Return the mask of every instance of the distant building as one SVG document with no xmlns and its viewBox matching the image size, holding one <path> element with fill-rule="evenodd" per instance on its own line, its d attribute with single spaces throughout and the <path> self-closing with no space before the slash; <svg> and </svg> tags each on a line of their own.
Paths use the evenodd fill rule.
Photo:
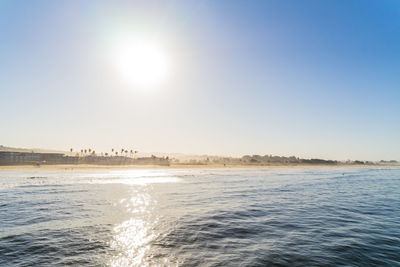
<svg viewBox="0 0 400 267">
<path fill-rule="evenodd" d="M 65 157 L 65 155 L 61 153 L 45 153 L 23 152 L 18 152 L 0 151 L 0 165 L 19 165 L 36 164 L 37 162 L 49 164 L 56 164 L 69 163 L 70 160 L 66 160 L 72 157 Z"/>
<path fill-rule="evenodd" d="M 91 155 L 82 157 L 75 156 L 68 156 L 62 153 L 46 153 L 24 152 L 20 152 L 0 151 L 0 166 L 13 165 L 35 165 L 39 166 L 43 164 L 49 165 L 54 164 L 89 164 L 112 165 L 126 165 L 130 164 L 147 165 L 157 165 L 168 166 L 170 162 L 168 158 L 149 157 L 147 158 L 137 158 L 135 159 L 123 156 L 108 157 Z"/>
</svg>

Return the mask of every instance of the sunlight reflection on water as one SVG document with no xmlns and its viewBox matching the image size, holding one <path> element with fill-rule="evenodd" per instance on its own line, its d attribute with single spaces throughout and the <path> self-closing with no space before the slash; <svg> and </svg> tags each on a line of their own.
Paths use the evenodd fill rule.
<svg viewBox="0 0 400 267">
<path fill-rule="evenodd" d="M 172 183 L 181 182 L 182 179 L 175 177 L 170 174 L 162 172 L 155 172 L 152 170 L 129 170 L 125 171 L 115 171 L 106 175 L 108 176 L 100 175 L 90 180 L 90 183 L 103 184 L 116 184 L 137 185 L 144 185 L 158 183 Z"/>
<path fill-rule="evenodd" d="M 157 218 L 152 218 L 152 212 L 153 207 L 156 203 L 147 192 L 134 191 L 130 199 L 121 199 L 120 202 L 132 216 L 131 218 L 114 227 L 114 239 L 111 243 L 111 246 L 114 250 L 119 252 L 116 256 L 112 258 L 110 265 L 113 266 L 136 266 L 141 265 L 145 254 L 150 248 L 149 243 L 156 237 L 156 233 L 152 229 L 155 224 L 157 224 Z"/>
<path fill-rule="evenodd" d="M 124 172 L 121 179 L 121 172 L 116 179 L 99 179 L 91 183 L 105 184 L 112 183 L 132 185 L 139 185 L 139 187 L 135 186 L 131 188 L 130 196 L 125 198 L 121 198 L 117 204 L 128 214 L 129 218 L 113 228 L 114 235 L 110 245 L 116 253 L 110 260 L 109 265 L 117 267 L 126 266 L 147 266 L 145 256 L 151 248 L 151 243 L 161 234 L 156 231 L 156 227 L 159 222 L 159 216 L 155 211 L 157 204 L 157 200 L 153 198 L 149 192 L 149 185 L 156 183 L 173 183 L 180 182 L 182 179 L 165 174 L 158 173 L 157 177 L 154 173 L 140 171 L 139 176 L 137 171 Z M 164 263 L 169 262 L 165 258 Z"/>
<path fill-rule="evenodd" d="M 158 183 L 174 183 L 181 182 L 181 178 L 171 177 L 158 177 L 154 178 L 135 178 L 115 179 L 103 179 L 93 180 L 88 183 L 103 184 L 116 184 L 137 185 L 144 185 Z"/>
</svg>

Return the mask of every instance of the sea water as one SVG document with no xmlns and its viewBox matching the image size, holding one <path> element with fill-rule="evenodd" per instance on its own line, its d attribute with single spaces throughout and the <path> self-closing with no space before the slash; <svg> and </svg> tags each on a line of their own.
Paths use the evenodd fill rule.
<svg viewBox="0 0 400 267">
<path fill-rule="evenodd" d="M 400 169 L 392 168 L 267 168 L 263 169 L 226 169 L 106 170 L 20 171 L 0 171 L 0 266 L 51 266 L 64 265 L 87 266 L 344 266 L 400 266 Z"/>
</svg>

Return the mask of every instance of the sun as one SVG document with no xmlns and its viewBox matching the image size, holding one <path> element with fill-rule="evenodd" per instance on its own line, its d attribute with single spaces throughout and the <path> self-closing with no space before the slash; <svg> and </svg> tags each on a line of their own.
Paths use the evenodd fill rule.
<svg viewBox="0 0 400 267">
<path fill-rule="evenodd" d="M 146 89 L 160 87 L 164 83 L 168 76 L 169 66 L 165 51 L 158 41 L 130 38 L 119 42 L 115 49 L 115 65 L 124 83 L 126 83 L 130 86 L 137 88 Z"/>
</svg>

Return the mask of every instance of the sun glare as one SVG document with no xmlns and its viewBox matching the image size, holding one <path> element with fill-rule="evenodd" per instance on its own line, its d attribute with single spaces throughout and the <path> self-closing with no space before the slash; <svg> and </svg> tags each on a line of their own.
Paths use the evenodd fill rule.
<svg viewBox="0 0 400 267">
<path fill-rule="evenodd" d="M 133 39 L 129 39 L 120 42 L 116 49 L 115 62 L 116 67 L 124 82 L 133 87 L 146 89 L 161 86 L 165 81 L 168 75 L 168 64 L 166 54 L 165 52 L 158 42 Z"/>
</svg>

